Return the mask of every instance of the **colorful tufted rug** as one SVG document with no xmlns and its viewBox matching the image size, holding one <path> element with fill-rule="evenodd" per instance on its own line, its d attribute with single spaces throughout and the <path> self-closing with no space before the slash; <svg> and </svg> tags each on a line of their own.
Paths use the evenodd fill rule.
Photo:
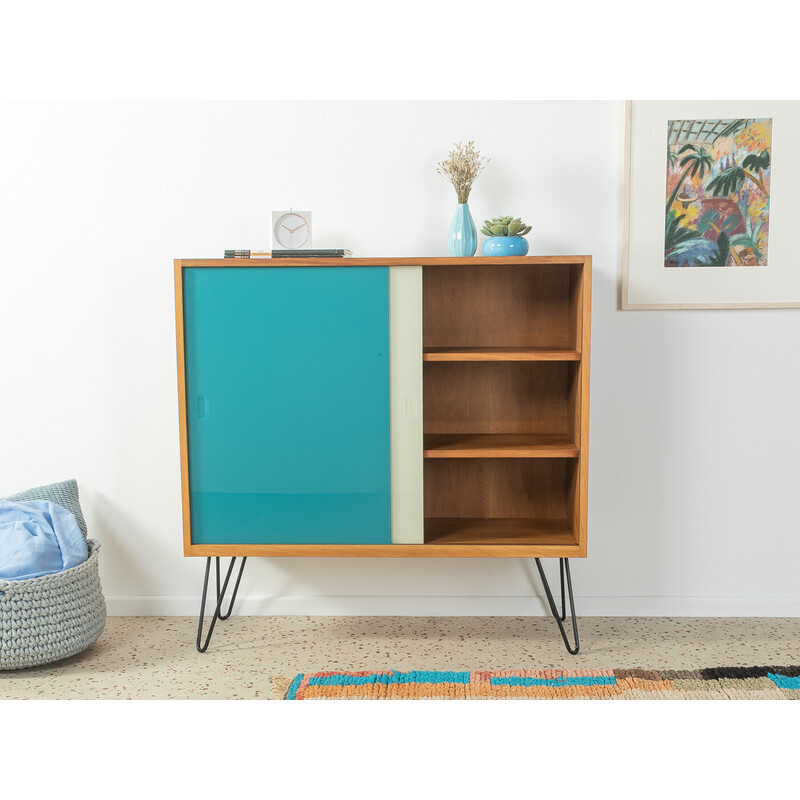
<svg viewBox="0 0 800 800">
<path fill-rule="evenodd" d="M 800 666 L 765 666 L 700 669 L 695 671 L 630 669 L 578 670 L 427 671 L 369 671 L 300 673 L 293 679 L 285 696 L 288 700 L 327 699 L 581 699 L 697 699 L 704 700 L 721 699 L 800 699 Z"/>
</svg>

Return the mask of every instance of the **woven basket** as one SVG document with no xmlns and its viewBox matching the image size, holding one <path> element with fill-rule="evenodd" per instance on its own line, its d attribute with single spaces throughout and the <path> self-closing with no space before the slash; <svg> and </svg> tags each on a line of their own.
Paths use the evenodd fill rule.
<svg viewBox="0 0 800 800">
<path fill-rule="evenodd" d="M 83 563 L 63 571 L 31 579 L 11 581 L 0 580 L 0 670 L 12 670 L 54 662 L 81 652 L 95 642 L 105 627 L 106 607 L 98 572 L 99 542 L 87 538 L 88 558 Z M 6 499 L 13 500 L 46 499 L 62 505 L 75 514 L 82 531 L 86 533 L 85 524 L 78 504 L 77 485 L 73 480 L 47 487 L 41 487 Z"/>
</svg>

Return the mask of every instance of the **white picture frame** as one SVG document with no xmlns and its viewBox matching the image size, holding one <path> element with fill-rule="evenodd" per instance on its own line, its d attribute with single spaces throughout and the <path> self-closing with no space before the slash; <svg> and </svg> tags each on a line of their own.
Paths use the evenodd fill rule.
<svg viewBox="0 0 800 800">
<path fill-rule="evenodd" d="M 628 101 L 625 105 L 621 262 L 619 288 L 620 310 L 746 308 L 800 308 L 800 253 L 795 246 L 795 231 L 800 223 L 800 151 L 795 143 L 800 140 L 800 101 L 696 101 Z M 669 122 L 676 120 L 739 119 L 772 119 L 771 155 L 769 195 L 769 256 L 767 265 L 681 268 L 665 266 L 665 218 L 667 135 Z"/>
</svg>

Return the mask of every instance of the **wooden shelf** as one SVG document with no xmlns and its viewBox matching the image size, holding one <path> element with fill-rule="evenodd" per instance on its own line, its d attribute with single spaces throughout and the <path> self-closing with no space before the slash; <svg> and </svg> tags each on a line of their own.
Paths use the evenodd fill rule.
<svg viewBox="0 0 800 800">
<path fill-rule="evenodd" d="M 566 436 L 546 434 L 425 434 L 424 439 L 424 458 L 572 458 L 579 456 L 579 447 Z"/>
<path fill-rule="evenodd" d="M 492 361 L 580 361 L 581 356 L 578 350 L 558 348 L 508 347 L 426 347 L 423 351 L 423 361 L 439 362 Z"/>
<path fill-rule="evenodd" d="M 425 519 L 425 544 L 454 545 L 503 544 L 512 545 L 577 545 L 571 523 L 567 520 L 558 520 L 534 518 L 434 518 L 430 517 Z"/>
<path fill-rule="evenodd" d="M 424 547 L 446 554 L 473 551 L 494 555 L 504 551 L 586 555 L 586 522 L 589 374 L 590 260 L 577 264 L 510 264 L 502 269 L 479 262 L 467 263 L 457 272 L 437 264 L 423 265 L 423 370 Z"/>
</svg>

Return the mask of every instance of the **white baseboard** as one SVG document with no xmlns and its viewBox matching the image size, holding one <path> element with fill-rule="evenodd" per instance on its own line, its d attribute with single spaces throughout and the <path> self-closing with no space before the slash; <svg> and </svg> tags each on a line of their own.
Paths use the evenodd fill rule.
<svg viewBox="0 0 800 800">
<path fill-rule="evenodd" d="M 472 596 L 463 597 L 421 596 L 406 597 L 358 596 L 289 596 L 283 597 L 250 596 L 237 598 L 233 614 L 245 616 L 500 616 L 538 616 L 548 614 L 545 598 Z M 800 597 L 647 597 L 575 596 L 577 616 L 718 617 L 800 617 Z M 199 612 L 200 596 L 110 596 L 106 598 L 109 616 L 196 616 Z M 213 612 L 210 596 L 205 613 L 209 615 Z"/>
</svg>

